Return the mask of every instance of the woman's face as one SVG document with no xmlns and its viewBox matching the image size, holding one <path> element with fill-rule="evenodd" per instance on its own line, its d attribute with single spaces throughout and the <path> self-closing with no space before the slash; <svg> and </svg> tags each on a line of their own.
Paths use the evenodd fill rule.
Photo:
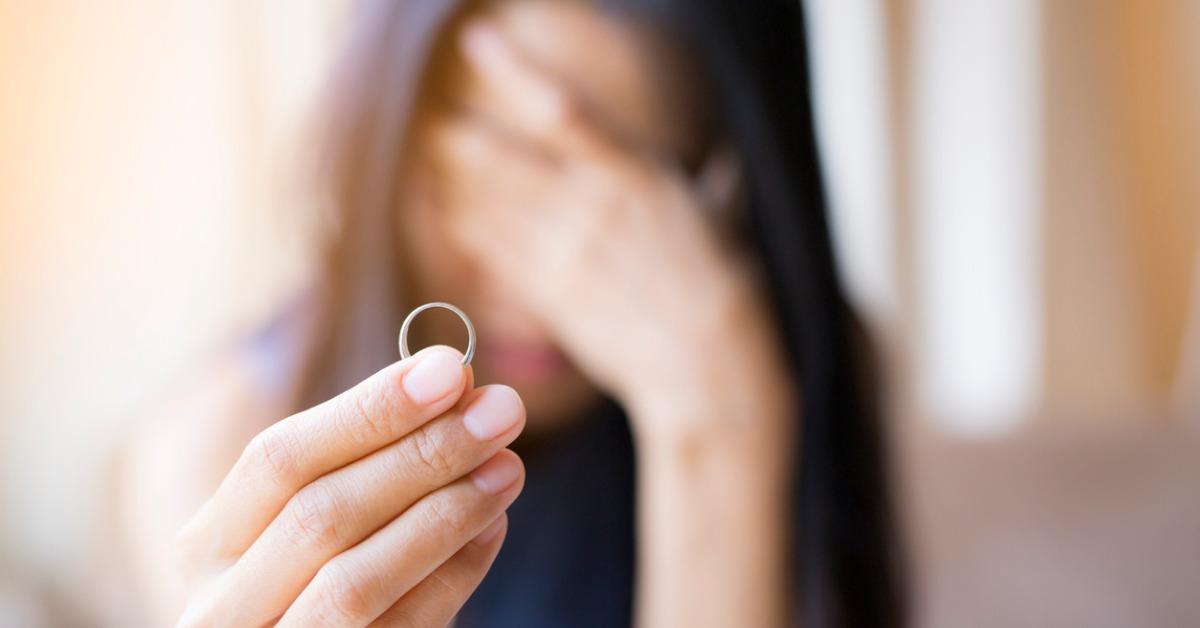
<svg viewBox="0 0 1200 628">
<path fill-rule="evenodd" d="M 472 317 L 480 340 L 473 363 L 477 383 L 506 383 L 517 389 L 525 401 L 531 429 L 545 428 L 577 414 L 596 399 L 599 392 L 570 359 L 534 313 L 499 287 L 487 268 L 460 249 L 442 217 L 455 208 L 443 206 L 452 195 L 437 195 L 437 190 L 466 184 L 469 173 L 452 160 L 444 159 L 437 143 L 436 127 L 446 112 L 470 112 L 504 118 L 504 113 L 462 61 L 452 29 L 440 51 L 424 93 L 404 188 L 408 191 L 399 221 L 407 257 L 405 261 L 410 302 L 447 301 L 460 306 Z M 615 134 L 638 148 L 687 161 L 703 151 L 700 116 L 690 114 L 697 109 L 694 88 L 675 51 L 647 31 L 604 14 L 588 3 L 556 0 L 512 0 L 490 4 L 473 15 L 488 18 L 527 59 L 567 89 Z M 432 309 L 413 326 L 414 342 L 464 346 L 465 332 L 452 313 Z"/>
</svg>

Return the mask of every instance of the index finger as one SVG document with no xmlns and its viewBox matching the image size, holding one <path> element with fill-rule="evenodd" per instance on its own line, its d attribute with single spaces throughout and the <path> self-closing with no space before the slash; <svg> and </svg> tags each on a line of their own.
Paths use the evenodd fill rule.
<svg viewBox="0 0 1200 628">
<path fill-rule="evenodd" d="M 214 494 L 181 534 L 185 541 L 192 540 L 202 546 L 189 549 L 212 559 L 241 555 L 298 490 L 314 480 L 395 441 L 453 407 L 474 382 L 469 366 L 463 366 L 461 353 L 446 346 L 427 347 L 409 358 L 385 367 L 356 386 L 323 403 L 279 421 L 253 438 Z"/>
<path fill-rule="evenodd" d="M 464 26 L 461 35 L 461 46 L 464 56 L 489 91 L 500 99 L 513 115 L 513 120 L 523 133 L 562 151 L 564 157 L 579 157 L 584 162 L 619 163 L 623 153 L 615 140 L 598 128 L 600 122 L 584 114 L 581 102 L 566 89 L 531 65 L 494 25 L 484 18 L 475 18 Z"/>
</svg>

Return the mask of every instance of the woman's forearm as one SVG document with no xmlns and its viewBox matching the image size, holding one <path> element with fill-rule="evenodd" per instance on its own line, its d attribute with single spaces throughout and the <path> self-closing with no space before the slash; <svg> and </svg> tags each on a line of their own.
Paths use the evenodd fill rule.
<svg viewBox="0 0 1200 628">
<path fill-rule="evenodd" d="M 790 399 L 777 387 L 763 386 L 764 391 L 753 405 L 730 405 L 709 397 L 704 402 L 717 415 L 689 423 L 700 427 L 692 430 L 645 433 L 638 436 L 638 566 L 636 600 L 636 625 L 658 628 L 676 626 L 785 626 L 790 616 L 788 599 L 790 527 L 788 502 L 794 425 Z M 680 425 L 670 417 L 641 416 L 641 424 Z M 668 412 L 666 403 L 657 412 Z"/>
</svg>

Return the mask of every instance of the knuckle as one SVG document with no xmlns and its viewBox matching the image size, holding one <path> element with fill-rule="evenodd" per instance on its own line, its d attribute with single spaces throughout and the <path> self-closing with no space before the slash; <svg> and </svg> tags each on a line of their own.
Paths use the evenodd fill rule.
<svg viewBox="0 0 1200 628">
<path fill-rule="evenodd" d="M 389 415 L 383 412 L 370 412 L 369 405 L 364 403 L 363 395 L 355 391 L 350 391 L 343 396 L 337 405 L 337 411 L 338 419 L 345 425 L 347 433 L 355 436 L 363 441 L 377 442 L 381 439 L 388 440 L 394 436 L 394 427 Z M 378 407 L 391 407 L 387 404 L 373 404 Z M 371 392 L 372 395 L 383 394 L 379 392 Z"/>
<path fill-rule="evenodd" d="M 286 514 L 285 535 L 294 545 L 307 547 L 330 547 L 338 541 L 344 519 L 341 506 L 334 492 L 323 483 L 318 481 L 306 487 L 293 496 L 285 510 Z"/>
<path fill-rule="evenodd" d="M 473 509 L 459 500 L 437 498 L 428 500 L 427 515 L 431 529 L 448 533 L 457 538 L 464 538 L 471 532 L 473 519 Z"/>
<path fill-rule="evenodd" d="M 446 477 L 453 473 L 455 465 L 442 440 L 430 428 L 426 427 L 412 432 L 404 441 L 404 456 L 407 460 L 408 464 L 433 477 Z"/>
<path fill-rule="evenodd" d="M 339 560 L 328 562 L 319 570 L 315 579 L 319 593 L 318 613 L 323 621 L 317 622 L 322 625 L 353 624 L 374 616 L 367 582 L 355 571 Z"/>
<path fill-rule="evenodd" d="M 294 451 L 293 439 L 287 435 L 285 431 L 276 427 L 271 427 L 261 432 L 252 439 L 243 453 L 243 457 L 253 467 L 261 470 L 280 486 L 294 486 L 300 477 Z"/>
</svg>

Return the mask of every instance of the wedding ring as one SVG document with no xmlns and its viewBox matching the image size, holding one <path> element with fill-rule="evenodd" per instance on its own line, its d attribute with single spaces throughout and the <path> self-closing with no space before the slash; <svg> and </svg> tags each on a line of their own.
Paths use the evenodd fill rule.
<svg viewBox="0 0 1200 628">
<path fill-rule="evenodd" d="M 428 309 L 435 308 L 441 308 L 449 310 L 457 315 L 463 321 L 468 333 L 468 345 L 462 360 L 464 366 L 470 364 L 474 354 L 476 345 L 476 334 L 472 323 L 468 316 L 459 308 L 451 304 L 443 302 L 432 302 L 420 306 L 410 312 L 403 322 L 399 334 L 399 348 L 402 359 L 407 359 L 411 355 L 408 346 L 408 333 L 411 324 L 418 314 Z"/>
</svg>

